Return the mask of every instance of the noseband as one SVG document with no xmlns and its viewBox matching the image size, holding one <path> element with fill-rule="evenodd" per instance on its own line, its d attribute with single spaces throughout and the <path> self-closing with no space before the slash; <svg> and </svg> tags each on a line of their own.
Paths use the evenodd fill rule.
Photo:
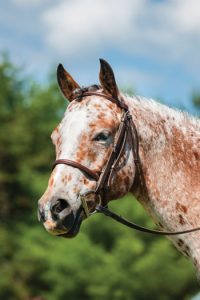
<svg viewBox="0 0 200 300">
<path fill-rule="evenodd" d="M 73 101 L 81 101 L 84 97 L 89 96 L 98 96 L 103 97 L 112 102 L 122 109 L 122 115 L 120 123 L 113 147 L 106 164 L 103 168 L 100 174 L 75 161 L 70 160 L 66 159 L 59 159 L 54 161 L 52 168 L 53 170 L 58 164 L 62 164 L 77 168 L 82 171 L 88 176 L 93 179 L 97 182 L 95 192 L 89 192 L 85 194 L 80 196 L 82 207 L 85 213 L 85 216 L 88 217 L 95 212 L 99 212 L 114 219 L 115 220 L 129 227 L 140 231 L 154 234 L 165 235 L 172 235 L 183 234 L 200 230 L 200 227 L 182 231 L 170 232 L 165 231 L 153 230 L 146 228 L 129 221 L 113 212 L 108 209 L 107 205 L 107 201 L 106 195 L 110 188 L 111 187 L 112 179 L 117 170 L 120 160 L 124 152 L 125 147 L 128 137 L 129 137 L 130 144 L 133 155 L 137 175 L 141 183 L 143 192 L 147 193 L 148 198 L 148 193 L 142 170 L 139 154 L 139 142 L 136 127 L 133 121 L 129 111 L 128 107 L 122 99 L 114 98 L 107 95 L 103 93 L 95 92 L 82 92 L 79 96 L 73 99 Z M 97 197 L 99 202 L 95 208 L 96 211 L 90 212 L 87 204 L 87 196 L 93 193 Z"/>
</svg>

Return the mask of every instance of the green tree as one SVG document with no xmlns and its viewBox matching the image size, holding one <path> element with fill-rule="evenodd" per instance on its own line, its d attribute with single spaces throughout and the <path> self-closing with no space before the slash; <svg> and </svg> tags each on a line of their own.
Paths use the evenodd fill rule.
<svg viewBox="0 0 200 300">
<path fill-rule="evenodd" d="M 0 217 L 1 221 L 15 224 L 19 220 L 32 217 L 33 208 L 39 195 L 47 180 L 47 175 L 51 167 L 51 164 L 54 158 L 54 151 L 49 138 L 51 132 L 56 125 L 62 114 L 66 106 L 66 102 L 60 97 L 56 84 L 51 82 L 45 86 L 42 87 L 29 80 L 23 79 L 21 70 L 16 68 L 6 59 L 0 64 L 0 118 L 1 122 L 0 141 L 0 206 L 1 204 Z"/>
<path fill-rule="evenodd" d="M 192 102 L 194 107 L 199 115 L 200 115 L 200 92 L 198 91 L 194 91 L 192 94 Z"/>
</svg>

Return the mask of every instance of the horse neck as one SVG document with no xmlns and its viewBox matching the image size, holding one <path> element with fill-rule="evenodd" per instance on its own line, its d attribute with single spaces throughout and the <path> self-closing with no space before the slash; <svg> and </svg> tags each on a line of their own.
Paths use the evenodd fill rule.
<svg viewBox="0 0 200 300">
<path fill-rule="evenodd" d="M 200 137 L 199 133 L 200 129 L 200 123 L 199 121 L 184 114 L 182 112 L 176 111 L 152 100 L 137 98 L 127 98 L 127 103 L 132 114 L 137 130 L 139 138 L 139 154 L 141 159 L 143 172 L 147 186 L 154 184 L 154 191 L 150 188 L 150 193 L 156 194 L 156 186 L 159 190 L 158 182 L 161 184 L 162 191 L 167 180 L 169 181 L 166 188 L 166 194 L 173 192 L 174 197 L 174 190 L 169 192 L 169 184 L 177 188 L 182 183 L 186 184 L 186 182 L 191 181 L 191 177 L 196 171 L 199 178 L 198 160 L 199 162 L 199 149 Z M 193 182 L 193 187 L 195 190 L 195 183 L 199 191 L 199 185 L 196 177 Z M 154 195 L 154 197 L 159 198 L 159 195 Z"/>
<path fill-rule="evenodd" d="M 199 133 L 200 129 L 200 122 L 182 113 L 169 108 L 152 100 L 133 98 L 128 98 L 127 103 L 132 114 L 138 133 L 140 146 L 139 153 L 142 164 L 142 169 L 148 192 L 150 198 L 155 206 L 156 202 L 162 203 L 163 207 L 172 202 L 180 201 L 180 198 L 188 201 L 188 196 L 196 195 L 197 191 L 199 196 L 199 184 L 200 180 L 199 169 L 199 159 L 200 155 L 199 151 L 200 137 Z M 140 190 L 140 198 L 145 203 L 149 201 L 142 194 Z"/>
<path fill-rule="evenodd" d="M 166 229 L 174 231 L 186 229 L 200 226 L 199 218 L 200 214 L 199 199 L 200 201 L 200 134 L 200 122 L 193 118 L 188 117 L 187 115 L 169 108 L 151 100 L 136 98 L 127 98 L 126 101 L 132 114 L 138 133 L 140 146 L 139 147 L 139 154 L 141 159 L 142 171 L 147 190 L 146 195 L 140 182 L 132 187 L 132 192 L 144 206 L 153 217 L 158 224 Z M 197 251 L 199 251 L 198 255 L 200 258 L 200 232 L 183 236 L 184 245 L 194 245 L 192 258 L 196 260 Z M 190 252 L 183 249 L 183 244 L 178 245 L 177 238 L 172 238 L 176 245 L 183 252 Z M 199 261 L 199 271 L 200 269 L 200 259 Z"/>
</svg>

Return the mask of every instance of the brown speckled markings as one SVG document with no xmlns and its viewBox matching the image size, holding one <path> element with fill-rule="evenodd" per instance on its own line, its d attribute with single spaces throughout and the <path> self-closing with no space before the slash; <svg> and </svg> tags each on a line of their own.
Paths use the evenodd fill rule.
<svg viewBox="0 0 200 300">
<path fill-rule="evenodd" d="M 182 213 L 187 213 L 187 207 L 186 206 L 181 204 L 178 202 L 176 204 L 176 210 L 179 211 L 184 212 Z"/>
<path fill-rule="evenodd" d="M 125 147 L 125 153 L 121 159 L 120 166 L 114 176 L 112 182 L 111 187 L 107 194 L 109 199 L 117 199 L 130 191 L 143 205 L 163 230 L 177 231 L 200 227 L 200 121 L 180 112 L 169 108 L 154 101 L 137 97 L 129 97 L 119 94 L 128 106 L 137 129 L 139 140 L 139 151 L 144 177 L 148 192 L 148 197 L 144 192 L 139 181 L 134 182 L 135 178 L 135 168 L 134 159 L 128 142 Z M 68 107 L 64 117 L 61 122 L 52 133 L 52 139 L 55 146 L 57 159 L 68 159 L 78 162 L 96 172 L 100 172 L 105 165 L 111 150 L 120 121 L 122 113 L 118 106 L 105 98 L 98 96 L 90 96 L 78 101 L 72 101 Z M 44 210 L 46 218 L 45 228 L 53 234 L 57 233 L 56 224 L 51 216 L 50 209 L 52 201 L 58 198 L 67 200 L 73 212 L 77 212 L 81 204 L 79 195 L 95 189 L 96 182 L 78 169 L 70 166 L 62 165 L 57 165 L 51 175 L 47 189 L 40 201 L 40 207 Z M 178 249 L 192 260 L 200 277 L 200 231 L 180 236 L 169 237 Z M 109 137 L 107 141 L 96 141 L 95 136 L 102 132 L 108 133 Z M 70 85 L 63 88 L 65 93 Z M 98 92 L 106 92 L 99 87 Z"/>
<path fill-rule="evenodd" d="M 133 106 L 133 110 L 136 117 L 137 126 L 140 138 L 140 155 L 142 159 L 144 174 L 151 202 L 146 200 L 139 188 L 131 191 L 135 193 L 154 219 L 160 221 L 164 228 L 172 231 L 198 227 L 200 226 L 200 161 L 199 157 L 200 153 L 200 124 L 199 120 L 192 118 L 185 114 L 168 108 L 155 102 L 141 99 L 132 99 L 128 98 L 128 103 Z M 200 232 L 185 234 L 181 238 L 175 236 L 170 238 L 180 251 L 185 255 L 191 258 L 196 265 L 198 276 L 200 275 Z"/>
</svg>

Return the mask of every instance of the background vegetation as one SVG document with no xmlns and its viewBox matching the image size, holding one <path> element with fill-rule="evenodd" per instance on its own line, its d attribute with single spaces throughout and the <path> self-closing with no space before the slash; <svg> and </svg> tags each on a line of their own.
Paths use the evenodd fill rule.
<svg viewBox="0 0 200 300">
<path fill-rule="evenodd" d="M 0 278 L 0 299 L 45 299 L 53 300 L 72 299 L 115 299 L 119 300 L 130 299 L 157 299 L 161 300 L 170 299 L 189 299 L 199 290 L 192 265 L 181 255 L 177 252 L 166 238 L 147 235 L 130 230 L 100 215 L 93 216 L 82 225 L 81 232 L 75 239 L 69 240 L 50 236 L 37 221 L 36 213 L 37 209 L 37 202 L 46 187 L 54 156 L 54 149 L 50 140 L 50 133 L 61 118 L 67 104 L 60 95 L 56 83 L 50 78 L 48 84 L 38 85 L 29 78 L 23 78 L 21 71 L 11 64 L 5 57 L 0 64 L 0 120 L 1 124 L 0 135 Z M 150 226 L 151 222 L 134 198 L 128 196 L 113 205 L 118 211 L 139 223 Z M 200 113 L 200 95 L 195 91 L 192 100 L 196 111 Z"/>
</svg>

